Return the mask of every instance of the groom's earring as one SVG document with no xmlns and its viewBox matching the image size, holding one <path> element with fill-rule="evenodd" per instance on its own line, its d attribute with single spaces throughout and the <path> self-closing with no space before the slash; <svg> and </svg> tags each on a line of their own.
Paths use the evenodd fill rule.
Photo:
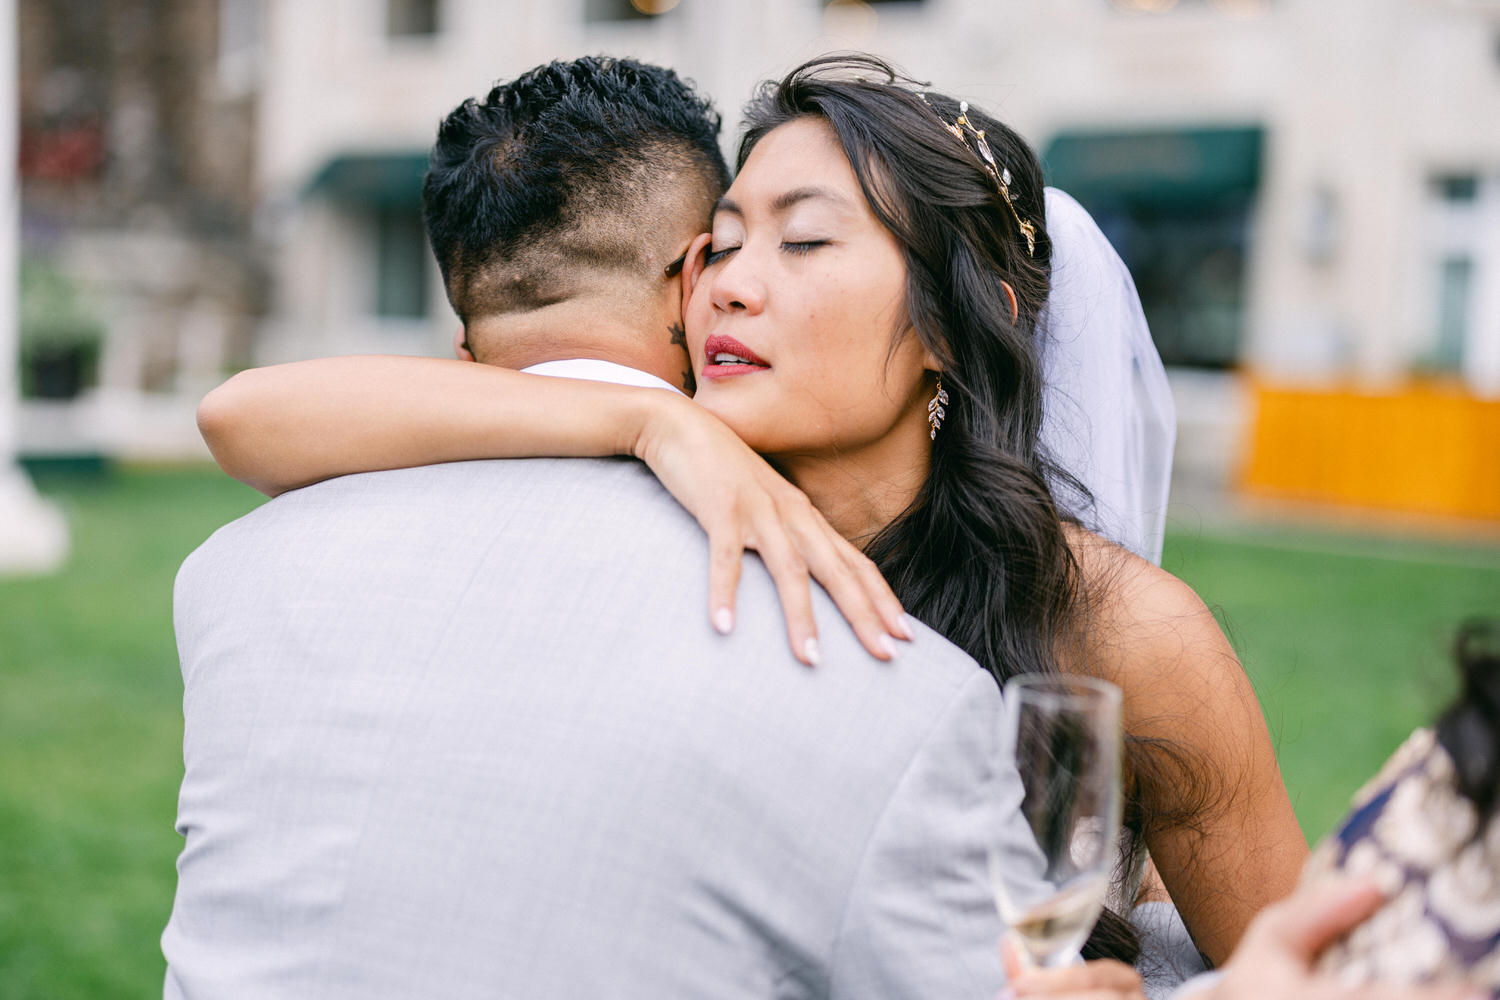
<svg viewBox="0 0 1500 1000">
<path fill-rule="evenodd" d="M 939 375 L 937 381 L 937 393 L 928 405 L 928 420 L 930 427 L 930 437 L 934 441 L 946 415 L 945 406 L 949 403 L 949 398 L 941 383 L 941 376 Z"/>
</svg>

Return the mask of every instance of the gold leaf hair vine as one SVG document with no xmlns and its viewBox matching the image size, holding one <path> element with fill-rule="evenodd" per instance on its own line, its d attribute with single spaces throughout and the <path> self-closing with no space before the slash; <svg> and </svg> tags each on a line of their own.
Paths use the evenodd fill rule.
<svg viewBox="0 0 1500 1000">
<path fill-rule="evenodd" d="M 1009 187 L 1012 178 L 1008 168 L 998 165 L 988 145 L 984 130 L 976 129 L 967 117 L 968 101 L 960 101 L 960 114 L 953 124 L 948 123 L 927 100 L 925 93 L 916 92 L 916 96 L 931 109 L 944 129 L 972 151 L 976 148 L 983 168 L 990 175 L 1026 242 L 1029 256 L 1034 256 L 1035 244 L 1035 226 L 1021 217 L 1013 202 Z M 974 138 L 974 146 L 969 145 L 968 135 Z"/>
</svg>

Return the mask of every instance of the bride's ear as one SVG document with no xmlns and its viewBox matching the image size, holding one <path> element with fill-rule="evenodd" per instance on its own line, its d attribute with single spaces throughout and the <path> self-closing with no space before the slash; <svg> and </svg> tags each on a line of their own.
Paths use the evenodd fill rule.
<svg viewBox="0 0 1500 1000">
<path fill-rule="evenodd" d="M 453 342 L 455 354 L 459 360 L 472 362 L 476 360 L 471 350 L 467 340 L 465 327 L 461 326 L 455 330 Z"/>
<path fill-rule="evenodd" d="M 712 240 L 712 233 L 702 233 L 693 240 L 686 253 L 684 266 L 682 272 L 682 301 L 685 308 L 705 268 L 706 252 Z"/>
<path fill-rule="evenodd" d="M 914 339 L 922 350 L 922 365 L 925 371 L 936 376 L 943 371 L 944 365 L 934 353 L 921 339 L 914 328 L 909 326 L 906 335 Z"/>
<path fill-rule="evenodd" d="M 1002 287 L 1008 299 L 1011 313 L 1012 323 L 1018 322 L 1019 315 L 1018 298 L 1011 284 L 1002 279 Z"/>
</svg>

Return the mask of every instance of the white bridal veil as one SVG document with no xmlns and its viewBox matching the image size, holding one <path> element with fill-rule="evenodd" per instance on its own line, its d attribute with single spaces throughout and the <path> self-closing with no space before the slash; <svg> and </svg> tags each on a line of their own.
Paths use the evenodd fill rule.
<svg viewBox="0 0 1500 1000">
<path fill-rule="evenodd" d="M 1059 499 L 1090 527 L 1154 563 L 1160 561 L 1176 425 L 1175 410 L 1163 366 L 1151 339 L 1130 272 L 1086 211 L 1065 192 L 1046 189 L 1047 228 L 1053 244 L 1051 293 L 1039 324 L 1046 382 L 1042 442 L 1058 463 L 1084 483 L 1094 495 L 1093 508 L 1077 509 L 1077 499 L 1062 490 Z"/>
</svg>

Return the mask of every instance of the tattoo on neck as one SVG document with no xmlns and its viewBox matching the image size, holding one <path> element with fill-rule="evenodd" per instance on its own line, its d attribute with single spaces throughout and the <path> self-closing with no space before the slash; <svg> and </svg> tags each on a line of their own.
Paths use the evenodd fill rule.
<svg viewBox="0 0 1500 1000">
<path fill-rule="evenodd" d="M 686 355 L 687 351 L 685 328 L 679 323 L 669 324 L 669 329 L 672 345 L 681 348 Z M 695 392 L 695 380 L 689 366 L 687 370 L 681 371 L 682 384 L 684 391 L 691 395 Z"/>
</svg>

